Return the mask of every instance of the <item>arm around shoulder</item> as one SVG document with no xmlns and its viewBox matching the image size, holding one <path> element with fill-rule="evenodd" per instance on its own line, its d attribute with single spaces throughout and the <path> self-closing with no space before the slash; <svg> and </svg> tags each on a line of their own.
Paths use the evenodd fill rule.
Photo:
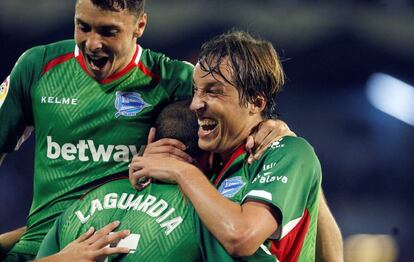
<svg viewBox="0 0 414 262">
<path fill-rule="evenodd" d="M 272 235 L 277 230 L 278 224 L 276 218 L 268 204 L 253 200 L 240 204 L 232 201 L 221 195 L 200 171 L 190 169 L 183 172 L 178 172 L 178 177 L 177 182 L 190 200 L 207 229 L 213 234 L 231 256 L 238 257 L 253 255 L 264 241 Z"/>
</svg>

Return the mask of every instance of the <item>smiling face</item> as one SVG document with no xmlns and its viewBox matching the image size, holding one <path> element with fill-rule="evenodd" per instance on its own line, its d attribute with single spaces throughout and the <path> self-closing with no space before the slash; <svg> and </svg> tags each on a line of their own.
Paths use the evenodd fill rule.
<svg viewBox="0 0 414 262">
<path fill-rule="evenodd" d="M 88 70 L 92 77 L 98 80 L 102 80 L 126 67 L 134 55 L 136 48 L 136 41 L 143 34 L 146 24 L 147 17 L 145 13 L 138 17 L 130 13 L 125 9 L 117 11 L 104 10 L 96 6 L 89 0 L 78 0 L 75 13 L 75 40 L 84 58 Z"/>
<path fill-rule="evenodd" d="M 231 155 L 246 139 L 253 128 L 263 120 L 260 113 L 261 109 L 250 103 L 244 104 L 240 103 L 240 96 L 238 90 L 231 84 L 218 74 L 205 72 L 199 62 L 195 67 L 193 76 L 195 91 L 190 108 L 197 114 L 199 126 L 198 134 L 199 138 L 199 147 L 204 150 L 212 152 L 219 153 L 224 160 L 228 159 Z M 227 59 L 223 59 L 220 65 L 220 70 L 226 79 L 233 79 L 232 74 L 232 68 Z"/>
</svg>

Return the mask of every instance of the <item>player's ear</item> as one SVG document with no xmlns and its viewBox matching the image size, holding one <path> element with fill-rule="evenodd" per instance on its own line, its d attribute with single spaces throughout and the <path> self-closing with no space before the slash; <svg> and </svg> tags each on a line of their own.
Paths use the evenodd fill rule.
<svg viewBox="0 0 414 262">
<path fill-rule="evenodd" d="M 250 111 L 251 114 L 254 114 L 261 113 L 264 109 L 266 105 L 266 101 L 263 96 L 258 96 L 254 101 L 253 103 L 249 103 Z"/>
<path fill-rule="evenodd" d="M 134 35 L 136 38 L 140 38 L 143 34 L 145 30 L 147 22 L 147 15 L 148 14 L 144 13 L 140 15 L 141 16 L 137 19 L 136 28 L 134 34 Z"/>
</svg>

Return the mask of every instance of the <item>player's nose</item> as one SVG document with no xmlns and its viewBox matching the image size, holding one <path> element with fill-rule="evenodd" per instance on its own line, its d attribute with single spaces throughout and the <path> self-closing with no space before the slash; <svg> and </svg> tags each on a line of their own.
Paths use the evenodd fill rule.
<svg viewBox="0 0 414 262">
<path fill-rule="evenodd" d="M 190 110 L 194 112 L 199 113 L 203 111 L 205 109 L 206 105 L 206 104 L 202 96 L 196 91 L 193 96 L 190 106 Z"/>
<path fill-rule="evenodd" d="M 101 36 L 99 34 L 92 32 L 90 32 L 87 37 L 86 42 L 85 44 L 87 49 L 93 52 L 94 51 L 102 49 L 103 45 Z"/>
</svg>

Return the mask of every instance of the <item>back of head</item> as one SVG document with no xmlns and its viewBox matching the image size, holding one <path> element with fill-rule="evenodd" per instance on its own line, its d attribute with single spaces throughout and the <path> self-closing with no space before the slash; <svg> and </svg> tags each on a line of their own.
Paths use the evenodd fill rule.
<svg viewBox="0 0 414 262">
<path fill-rule="evenodd" d="M 163 138 L 173 138 L 178 140 L 184 143 L 187 147 L 186 151 L 190 156 L 195 156 L 201 151 L 198 145 L 198 136 L 197 134 L 199 126 L 198 127 L 197 119 L 195 113 L 190 110 L 189 107 L 191 100 L 185 100 L 183 101 L 175 102 L 164 107 L 158 116 L 155 123 L 156 131 L 156 140 Z"/>
<path fill-rule="evenodd" d="M 119 12 L 123 10 L 127 10 L 130 14 L 134 15 L 137 17 L 144 13 L 145 5 L 145 0 L 91 0 L 92 3 L 103 10 L 107 10 L 117 12 Z"/>
<path fill-rule="evenodd" d="M 253 37 L 247 32 L 233 30 L 229 32 L 213 38 L 202 45 L 199 56 L 199 63 L 202 70 L 210 74 L 216 74 L 221 76 L 226 81 L 237 89 L 240 95 L 240 102 L 245 105 L 249 102 L 255 104 L 259 95 L 266 100 L 266 105 L 263 111 L 262 115 L 265 119 L 276 118 L 276 94 L 280 92 L 284 82 L 284 73 L 278 56 L 273 46 L 269 41 Z M 219 65 L 224 62 L 224 58 L 230 61 L 232 69 L 232 79 L 227 79 L 220 70 Z"/>
</svg>

